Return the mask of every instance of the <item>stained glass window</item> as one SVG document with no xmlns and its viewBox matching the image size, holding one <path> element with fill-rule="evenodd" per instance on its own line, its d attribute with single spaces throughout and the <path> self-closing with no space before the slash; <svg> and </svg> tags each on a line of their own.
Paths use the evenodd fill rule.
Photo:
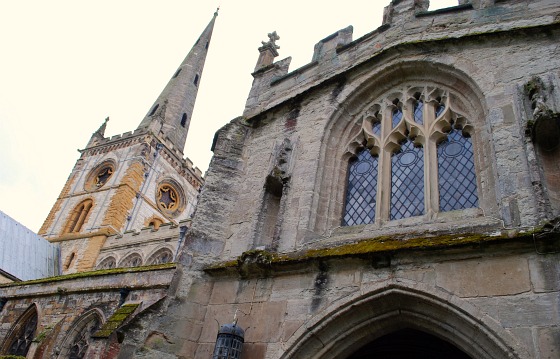
<svg viewBox="0 0 560 359">
<path fill-rule="evenodd" d="M 392 166 L 391 206 L 390 215 L 390 219 L 392 220 L 422 215 L 424 212 L 424 162 L 423 149 L 415 147 L 411 141 L 408 141 L 403 144 L 399 153 L 393 155 L 391 160 Z"/>
<path fill-rule="evenodd" d="M 350 163 L 349 168 L 345 213 L 343 219 L 343 225 L 355 225 L 373 223 L 375 218 L 375 211 L 377 188 L 378 158 L 371 155 L 368 149 L 364 149 L 358 154 L 358 158 L 354 161 Z"/>
<path fill-rule="evenodd" d="M 478 203 L 477 188 L 474 163 L 472 142 L 469 137 L 464 137 L 460 129 L 453 129 L 448 135 L 447 140 L 438 145 L 438 170 L 440 211 L 448 211 L 460 209 L 477 207 Z"/>
</svg>

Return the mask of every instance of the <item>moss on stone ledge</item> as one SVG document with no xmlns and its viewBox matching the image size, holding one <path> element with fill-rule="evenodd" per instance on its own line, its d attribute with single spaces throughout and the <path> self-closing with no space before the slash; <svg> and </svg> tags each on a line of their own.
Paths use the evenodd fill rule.
<svg viewBox="0 0 560 359">
<path fill-rule="evenodd" d="M 124 304 L 113 313 L 113 314 L 101 328 L 91 336 L 97 338 L 108 338 L 115 330 L 119 328 L 130 315 L 138 308 L 139 304 Z"/>
<path fill-rule="evenodd" d="M 166 264 L 161 264 L 137 267 L 117 268 L 98 270 L 69 274 L 26 281 L 16 282 L 4 284 L 0 284 L 0 288 L 5 287 L 29 285 L 36 284 L 49 283 L 74 279 L 100 276 L 116 274 L 141 272 L 152 271 L 175 268 L 177 264 L 173 263 L 164 263 Z"/>
<path fill-rule="evenodd" d="M 453 248 L 505 241 L 518 240 L 528 238 L 532 238 L 533 234 L 542 233 L 541 229 L 532 231 L 520 232 L 503 232 L 499 234 L 477 234 L 471 233 L 438 235 L 434 236 L 420 236 L 413 238 L 400 238 L 396 236 L 382 236 L 323 248 L 285 254 L 279 254 L 266 252 L 266 257 L 270 259 L 270 265 L 295 263 L 313 259 L 324 259 L 348 257 L 366 257 L 375 254 L 397 252 L 411 250 L 430 250 Z M 235 260 L 219 263 L 206 268 L 209 273 L 243 267 L 248 254 L 255 251 L 247 251 Z"/>
</svg>

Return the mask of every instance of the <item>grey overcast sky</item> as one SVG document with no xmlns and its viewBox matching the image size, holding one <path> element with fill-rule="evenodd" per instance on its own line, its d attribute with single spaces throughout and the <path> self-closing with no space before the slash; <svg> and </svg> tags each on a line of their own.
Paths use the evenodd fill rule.
<svg viewBox="0 0 560 359">
<path fill-rule="evenodd" d="M 221 7 L 215 26 L 184 153 L 204 172 L 211 158 L 210 146 L 215 131 L 242 113 L 252 80 L 251 74 L 258 57 L 258 47 L 270 31 L 279 33 L 280 59 L 292 56 L 291 71 L 310 61 L 315 43 L 338 30 L 353 24 L 355 39 L 381 26 L 383 9 L 390 0 L 348 0 L 341 2 L 286 0 L 280 1 L 232 0 L 200 1 L 176 0 L 99 0 L 95 1 L 73 0 L 2 0 L 0 4 L 0 35 L 2 47 L 0 58 L 0 209 L 35 232 L 39 229 L 59 194 L 79 155 L 77 149 L 83 149 L 93 132 L 110 116 L 106 136 L 116 135 L 135 129 L 211 18 L 217 6 Z M 456 0 L 432 0 L 430 10 L 456 5 Z"/>
</svg>

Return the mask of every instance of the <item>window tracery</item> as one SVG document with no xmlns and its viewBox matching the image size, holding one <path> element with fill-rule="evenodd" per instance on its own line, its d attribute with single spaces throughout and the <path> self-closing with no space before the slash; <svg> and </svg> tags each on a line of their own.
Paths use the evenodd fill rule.
<svg viewBox="0 0 560 359">
<path fill-rule="evenodd" d="M 349 162 L 344 213 L 342 225 L 353 225 L 373 223 L 378 220 L 393 220 L 460 209 L 478 207 L 478 199 L 473 148 L 470 136 L 473 128 L 464 117 L 452 109 L 449 91 L 427 86 L 423 87 L 408 87 L 401 91 L 391 93 L 380 99 L 365 112 L 360 136 L 363 146 L 355 151 L 356 156 Z"/>
<path fill-rule="evenodd" d="M 185 197 L 184 192 L 180 189 L 180 185 L 170 178 L 161 182 L 158 186 L 156 192 L 156 202 L 159 209 L 168 216 L 174 217 L 180 214 L 184 210 L 185 204 Z"/>
<path fill-rule="evenodd" d="M 104 259 L 97 265 L 97 269 L 111 269 L 116 267 L 116 261 L 114 257 L 109 257 Z"/>
<path fill-rule="evenodd" d="M 173 261 L 173 256 L 172 252 L 168 249 L 162 249 L 153 254 L 148 261 L 148 265 L 152 265 L 159 264 L 169 263 Z"/>
<path fill-rule="evenodd" d="M 140 255 L 135 253 L 128 256 L 124 259 L 122 261 L 119 267 L 134 267 L 141 266 L 142 264 L 142 259 Z"/>
<path fill-rule="evenodd" d="M 71 343 L 70 342 L 68 357 L 70 359 L 80 359 L 84 358 L 90 345 L 91 340 L 91 336 L 98 330 L 100 326 L 100 320 L 95 315 L 86 325 L 79 330 Z"/>
<path fill-rule="evenodd" d="M 98 309 L 92 309 L 77 319 L 68 332 L 60 347 L 60 352 L 57 358 L 80 359 L 85 358 L 88 350 L 92 342 L 92 335 L 101 327 L 103 320 L 101 315 Z"/>
<path fill-rule="evenodd" d="M 15 324 L 14 329 L 6 341 L 7 347 L 6 354 L 25 357 L 30 347 L 36 331 L 38 322 L 38 315 L 36 307 L 34 305 L 26 311 Z"/>
</svg>

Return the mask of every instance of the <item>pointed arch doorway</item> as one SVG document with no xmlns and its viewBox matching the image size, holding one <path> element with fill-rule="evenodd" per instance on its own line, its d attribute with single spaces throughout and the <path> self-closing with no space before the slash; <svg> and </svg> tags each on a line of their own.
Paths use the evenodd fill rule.
<svg viewBox="0 0 560 359">
<path fill-rule="evenodd" d="M 419 289 L 421 285 L 417 283 L 411 287 L 400 285 L 391 285 L 358 297 L 349 298 L 343 303 L 334 304 L 315 318 L 298 329 L 285 345 L 286 350 L 278 357 L 282 359 L 353 359 L 376 358 L 403 359 L 432 358 L 483 359 L 530 358 L 519 342 L 495 320 L 487 316 L 478 309 L 467 302 L 451 295 L 427 288 Z M 382 350 L 393 350 L 393 357 Z M 444 351 L 438 354 L 438 348 Z"/>
</svg>

